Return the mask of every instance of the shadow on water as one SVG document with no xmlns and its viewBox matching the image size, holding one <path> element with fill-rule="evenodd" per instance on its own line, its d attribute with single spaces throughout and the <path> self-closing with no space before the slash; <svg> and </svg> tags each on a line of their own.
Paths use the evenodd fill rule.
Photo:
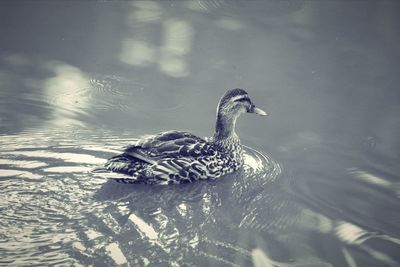
<svg viewBox="0 0 400 267">
<path fill-rule="evenodd" d="M 294 177 L 293 170 L 285 168 L 283 173 L 278 163 L 264 153 L 245 146 L 245 165 L 243 169 L 216 181 L 201 181 L 191 184 L 175 186 L 155 186 L 118 184 L 90 171 L 94 167 L 116 153 L 120 147 L 134 141 L 129 134 L 101 132 L 101 136 L 90 131 L 74 130 L 62 133 L 59 129 L 53 132 L 28 131 L 15 135 L 2 135 L 3 149 L 0 154 L 0 187 L 3 199 L 0 207 L 3 213 L 0 224 L 7 225 L 7 232 L 1 232 L 0 251 L 3 257 L 0 263 L 24 264 L 33 259 L 37 262 L 52 264 L 78 262 L 84 264 L 115 264 L 160 265 L 173 263 L 177 265 L 268 266 L 331 266 L 330 262 L 342 263 L 361 262 L 366 254 L 374 263 L 395 266 L 397 257 L 394 252 L 400 244 L 400 240 L 396 238 L 396 224 L 392 221 L 378 220 L 370 213 L 367 202 L 354 202 L 354 189 L 349 191 L 342 185 L 350 185 L 357 189 L 358 199 L 363 199 L 375 191 L 375 205 L 391 210 L 397 206 L 390 194 L 397 193 L 396 184 L 371 173 L 353 162 L 350 156 L 340 158 L 344 161 L 332 163 L 340 157 L 335 153 L 331 154 L 319 151 L 308 151 L 308 157 L 304 157 L 301 150 L 296 157 L 304 167 L 312 170 L 298 168 Z M 328 170 L 337 177 L 321 179 L 321 170 Z M 342 163 L 346 163 L 349 168 L 340 178 Z M 382 194 L 372 188 L 378 186 L 389 194 Z M 342 150 L 340 155 L 351 155 Z M 351 179 L 345 183 L 339 179 Z M 352 205 L 342 204 L 352 201 Z M 331 255 L 339 255 L 335 260 Z"/>
<path fill-rule="evenodd" d="M 97 201 L 112 203 L 118 203 L 124 207 L 124 211 L 118 217 L 117 221 L 123 230 L 121 234 L 129 236 L 142 235 L 141 242 L 150 242 L 151 248 L 166 254 L 157 260 L 158 264 L 177 261 L 181 263 L 204 264 L 227 264 L 232 265 L 251 264 L 251 252 L 246 244 L 240 244 L 244 240 L 237 239 L 239 230 L 264 229 L 271 228 L 274 224 L 278 225 L 274 203 L 280 202 L 279 197 L 275 192 L 282 192 L 279 177 L 281 171 L 279 165 L 266 155 L 247 147 L 246 154 L 246 164 L 245 168 L 232 175 L 228 175 L 217 181 L 201 181 L 191 184 L 167 186 L 131 185 L 120 184 L 110 181 L 103 184 L 93 197 Z M 151 257 L 151 253 L 144 252 L 144 257 Z M 226 255 L 221 255 L 220 251 L 225 251 Z M 234 239 L 228 241 L 227 236 Z"/>
<path fill-rule="evenodd" d="M 370 159 L 369 150 L 362 156 L 336 144 L 322 143 L 318 136 L 307 134 L 299 135 L 305 140 L 295 140 L 280 148 L 297 161 L 281 174 L 280 165 L 266 154 L 246 146 L 245 169 L 216 181 L 203 181 L 187 185 L 171 186 L 122 185 L 114 182 L 104 182 L 108 179 L 88 172 L 95 166 L 103 163 L 123 146 L 133 142 L 132 133 L 95 132 L 72 127 L 43 130 L 26 130 L 15 135 L 2 135 L 3 148 L 0 154 L 0 187 L 4 200 L 0 207 L 5 214 L 0 220 L 1 225 L 9 225 L 14 221 L 19 221 L 1 234 L 0 251 L 4 257 L 0 263 L 24 264 L 33 260 L 47 264 L 78 262 L 86 264 L 176 264 L 244 266 L 253 264 L 257 266 L 330 266 L 331 262 L 350 265 L 367 259 L 375 263 L 396 266 L 397 258 L 395 253 L 400 243 L 397 234 L 396 198 L 400 192 L 393 163 L 389 170 L 382 171 L 391 161 L 377 157 L 364 166 L 359 159 Z M 45 125 L 62 125 L 67 118 L 79 121 L 89 108 L 86 104 L 94 105 L 91 113 L 112 107 L 121 112 L 139 112 L 151 96 L 140 91 L 140 85 L 134 86 L 133 81 L 115 76 L 100 76 L 90 79 L 75 69 L 62 64 L 55 64 L 59 73 L 45 82 L 48 89 L 46 97 L 54 105 L 53 122 Z M 61 85 L 69 87 L 71 75 L 75 81 L 72 86 L 86 86 L 83 93 L 76 89 L 77 95 L 85 95 L 86 100 L 75 103 L 74 94 L 63 97 Z M 375 207 L 388 211 L 387 220 L 378 220 Z M 125 109 L 132 94 L 136 97 L 137 104 Z M 306 141 L 315 147 L 305 152 L 302 147 Z M 374 195 L 374 204 L 364 201 Z M 156 111 L 163 111 L 168 107 L 161 107 Z M 131 91 L 132 85 L 139 90 Z M 52 92 L 55 87 L 61 91 Z M 172 109 L 177 107 L 169 103 Z"/>
<path fill-rule="evenodd" d="M 0 265 L 171 266 L 350 266 L 399 266 L 399 146 L 399 77 L 398 73 L 399 1 L 240 1 L 208 0 L 204 1 L 96 1 L 75 3 L 66 1 L 4 2 L 1 6 L 3 39 L 0 57 Z M 275 158 L 247 147 L 245 169 L 216 181 L 204 181 L 187 185 L 160 187 L 111 183 L 90 171 L 142 134 L 172 129 L 188 129 L 203 136 L 214 122 L 216 102 L 225 89 L 243 86 L 271 115 L 266 122 L 243 118 L 237 126 L 242 141 L 271 154 Z"/>
<path fill-rule="evenodd" d="M 244 233 L 277 229 L 291 224 L 291 216 L 283 219 L 282 211 L 287 208 L 288 199 L 283 193 L 279 165 L 268 156 L 250 148 L 246 148 L 245 166 L 241 171 L 216 181 L 201 181 L 187 185 L 171 186 L 122 185 L 90 173 L 91 169 L 115 153 L 114 141 L 118 138 L 118 146 L 135 141 L 129 137 L 125 139 L 121 133 L 117 137 L 105 132 L 100 136 L 84 131 L 72 130 L 68 133 L 60 134 L 59 129 L 49 136 L 50 132 L 27 131 L 16 136 L 12 135 L 1 137 L 6 148 L 1 152 L 0 167 L 0 188 L 3 193 L 4 200 L 0 207 L 4 213 L 0 223 L 6 225 L 15 220 L 20 222 L 7 229 L 13 236 L 3 232 L 4 242 L 0 242 L 0 250 L 3 256 L 2 263 L 25 263 L 34 258 L 36 262 L 60 264 L 72 261 L 70 257 L 84 264 L 146 263 L 165 264 L 172 262 L 179 264 L 223 264 L 234 265 L 251 264 L 251 251 L 257 236 L 251 238 Z M 26 245 L 10 251 L 12 245 L 18 246 L 24 239 Z M 74 140 L 81 140 L 79 145 Z"/>
</svg>

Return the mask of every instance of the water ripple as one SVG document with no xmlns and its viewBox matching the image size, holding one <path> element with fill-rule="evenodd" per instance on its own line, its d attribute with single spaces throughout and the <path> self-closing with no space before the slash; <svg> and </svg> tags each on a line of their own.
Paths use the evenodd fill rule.
<svg viewBox="0 0 400 267">
<path fill-rule="evenodd" d="M 362 251 L 380 263 L 392 264 L 397 260 L 394 254 L 386 254 L 372 246 L 376 242 L 383 242 L 389 246 L 397 247 L 400 243 L 396 236 L 383 231 L 391 222 L 377 222 L 374 229 L 364 227 L 362 222 L 348 216 L 325 198 L 332 191 L 324 191 L 324 187 L 311 190 L 322 183 L 329 183 L 330 188 L 335 186 L 334 180 L 320 180 L 315 176 L 304 178 L 298 174 L 295 181 L 286 175 L 291 169 L 283 171 L 279 164 L 266 153 L 245 146 L 245 166 L 239 171 L 215 181 L 205 181 L 184 185 L 157 187 L 152 186 L 118 184 L 88 171 L 119 151 L 121 147 L 135 141 L 128 132 L 115 134 L 105 131 L 98 135 L 86 130 L 68 129 L 68 132 L 27 130 L 19 135 L 2 135 L 3 148 L 0 154 L 0 189 L 1 193 L 0 209 L 2 213 L 0 220 L 0 264 L 25 265 L 31 262 L 44 265 L 53 264 L 111 265 L 120 264 L 144 265 L 148 264 L 161 265 L 173 263 L 177 265 L 215 265 L 244 266 L 261 264 L 275 266 L 330 266 L 308 239 L 317 240 L 322 237 Z M 342 172 L 355 179 L 350 180 L 360 188 L 361 192 L 371 190 L 371 186 L 389 190 L 388 182 L 378 178 L 376 171 L 374 177 L 362 168 L 349 168 Z M 280 262 L 276 250 L 290 255 L 290 251 L 299 251 L 298 243 L 302 244 L 303 257 L 294 255 L 293 262 Z M 341 249 L 345 262 L 358 262 L 353 249 Z M 357 217 L 368 216 L 368 210 L 359 209 Z M 274 253 L 266 242 L 273 242 Z M 389 203 L 385 197 L 381 202 Z"/>
<path fill-rule="evenodd" d="M 1 229 L 8 229 L 0 232 L 0 252 L 2 256 L 2 263 L 21 265 L 27 264 L 31 260 L 43 264 L 70 264 L 78 262 L 82 264 L 97 263 L 121 264 L 125 262 L 143 264 L 148 263 L 161 264 L 168 259 L 177 263 L 188 262 L 188 255 L 193 255 L 197 260 L 204 259 L 226 263 L 233 261 L 206 251 L 193 253 L 210 242 L 220 248 L 229 251 L 242 251 L 245 261 L 249 261 L 250 257 L 246 250 L 231 243 L 216 240 L 211 236 L 206 239 L 208 227 L 220 221 L 227 208 L 231 208 L 234 203 L 250 203 L 259 199 L 255 197 L 266 185 L 275 183 L 281 171 L 279 165 L 267 155 L 246 147 L 245 159 L 246 163 L 242 171 L 217 181 L 205 181 L 182 186 L 158 187 L 121 185 L 89 173 L 90 169 L 100 164 L 118 151 L 114 143 L 118 138 L 118 148 L 136 140 L 122 134 L 117 137 L 106 132 L 99 136 L 91 133 L 75 129 L 63 134 L 59 132 L 28 130 L 18 135 L 2 135 L 3 149 L 0 153 L 0 188 L 3 200 L 0 205 L 2 216 L 0 220 Z M 255 210 L 252 214 L 255 224 L 260 215 Z M 252 223 L 248 222 L 234 227 L 253 227 Z M 238 217 L 245 217 L 246 210 L 242 209 L 238 211 Z M 141 252 L 137 255 L 129 253 L 131 249 Z M 159 255 L 154 260 L 153 252 Z"/>
</svg>

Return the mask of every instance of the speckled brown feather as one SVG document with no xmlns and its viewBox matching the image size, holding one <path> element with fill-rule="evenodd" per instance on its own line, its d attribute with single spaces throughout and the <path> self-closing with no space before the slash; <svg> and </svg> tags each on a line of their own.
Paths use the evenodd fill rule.
<svg viewBox="0 0 400 267">
<path fill-rule="evenodd" d="M 169 131 L 139 140 L 134 144 L 127 147 L 122 154 L 109 159 L 105 166 L 110 171 L 127 174 L 133 178 L 120 178 L 115 180 L 125 183 L 169 184 L 190 182 L 201 179 L 215 179 L 232 170 L 235 170 L 241 166 L 233 157 L 224 155 L 226 151 L 223 151 L 214 144 L 187 132 L 173 131 Z"/>
<path fill-rule="evenodd" d="M 241 89 L 233 89 L 227 91 L 222 97 L 219 102 L 217 110 L 217 116 L 215 132 L 213 138 L 206 140 L 187 132 L 177 131 L 170 131 L 140 139 L 136 143 L 126 147 L 123 153 L 112 158 L 106 163 L 105 167 L 110 171 L 131 175 L 129 178 L 120 178 L 115 180 L 124 183 L 167 184 L 186 183 L 201 179 L 216 179 L 228 173 L 232 173 L 241 167 L 243 163 L 242 147 L 235 131 L 236 120 L 240 114 L 247 112 L 254 113 L 255 107 L 245 90 Z M 267 114 L 261 110 L 261 114 Z"/>
</svg>

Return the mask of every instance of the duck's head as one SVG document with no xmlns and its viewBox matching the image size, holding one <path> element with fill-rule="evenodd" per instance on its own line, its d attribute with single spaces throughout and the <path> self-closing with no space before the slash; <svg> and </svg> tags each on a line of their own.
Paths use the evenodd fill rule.
<svg viewBox="0 0 400 267">
<path fill-rule="evenodd" d="M 217 115 L 228 117 L 237 118 L 240 114 L 245 113 L 252 113 L 264 116 L 268 114 L 261 109 L 255 106 L 251 99 L 246 91 L 238 88 L 229 90 L 224 94 L 219 103 L 217 111 Z"/>
<path fill-rule="evenodd" d="M 254 105 L 246 91 L 242 89 L 233 89 L 227 91 L 223 96 L 220 101 L 218 105 L 217 112 L 217 117 L 215 133 L 214 138 L 216 140 L 225 140 L 235 136 L 235 129 L 236 119 L 243 113 L 252 113 L 264 116 L 268 115 L 266 112 L 258 108 Z"/>
</svg>

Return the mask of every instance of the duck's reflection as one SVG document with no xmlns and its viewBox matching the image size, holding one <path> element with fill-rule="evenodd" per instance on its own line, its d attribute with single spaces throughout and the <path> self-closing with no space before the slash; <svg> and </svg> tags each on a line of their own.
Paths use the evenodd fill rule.
<svg viewBox="0 0 400 267">
<path fill-rule="evenodd" d="M 195 262 L 203 261 L 207 264 L 216 260 L 230 263 L 241 262 L 247 265 L 251 263 L 251 248 L 243 247 L 240 233 L 252 228 L 260 230 L 275 223 L 267 223 L 266 220 L 275 221 L 275 217 L 268 217 L 264 214 L 273 214 L 273 210 L 278 208 L 273 204 L 280 201 L 277 193 L 269 194 L 280 185 L 276 177 L 277 173 L 261 171 L 253 173 L 254 169 L 248 167 L 217 181 L 203 181 L 190 184 L 171 186 L 126 185 L 110 181 L 104 184 L 94 196 L 96 200 L 119 206 L 123 212 L 116 219 L 121 227 L 121 238 L 127 242 L 121 246 L 130 250 L 149 251 L 145 257 L 151 257 L 151 253 L 165 253 L 165 259 L 186 259 L 194 257 Z M 226 253 L 226 257 L 220 257 L 221 253 Z M 148 246 L 152 250 L 143 250 Z M 265 166 L 272 168 L 271 164 Z M 131 240 L 136 237 L 136 242 Z M 218 255 L 219 259 L 214 258 Z"/>
<path fill-rule="evenodd" d="M 180 204 L 182 201 L 193 202 L 198 202 L 209 192 L 212 187 L 215 187 L 216 183 L 212 181 L 208 181 L 181 185 L 161 186 L 152 186 L 139 184 L 135 185 L 117 183 L 111 180 L 104 184 L 96 194 L 95 197 L 98 200 L 111 200 L 136 204 L 141 203 L 145 203 L 146 207 L 154 206 L 159 207 L 160 205 L 164 206 L 176 204 Z"/>
</svg>

